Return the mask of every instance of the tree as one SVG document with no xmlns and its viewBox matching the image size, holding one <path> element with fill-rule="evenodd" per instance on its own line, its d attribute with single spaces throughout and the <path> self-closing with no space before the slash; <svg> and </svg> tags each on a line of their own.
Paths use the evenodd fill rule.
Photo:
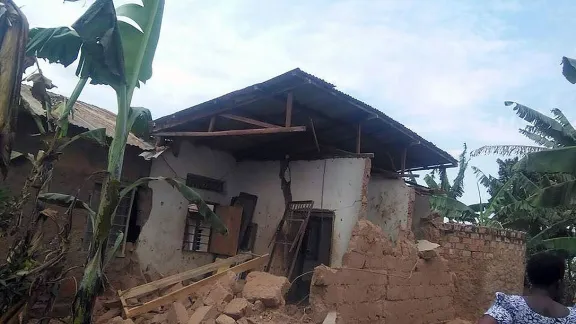
<svg viewBox="0 0 576 324">
<path fill-rule="evenodd" d="M 131 130 L 142 136 L 146 136 L 151 115 L 147 109 L 130 106 L 134 90 L 152 77 L 152 63 L 160 34 L 164 5 L 164 0 L 143 0 L 141 4 L 125 4 L 116 9 L 111 0 L 96 0 L 71 27 L 43 28 L 32 30 L 29 51 L 38 57 L 67 66 L 78 59 L 78 68 L 76 74 L 79 78 L 78 84 L 69 101 L 75 101 L 89 79 L 91 84 L 103 84 L 112 87 L 116 93 L 118 108 L 114 137 L 108 151 L 108 166 L 102 189 L 101 199 L 97 211 L 89 211 L 94 232 L 87 259 L 83 277 L 73 305 L 73 313 L 74 323 L 90 324 L 93 303 L 103 284 L 103 269 L 110 254 L 106 247 L 112 219 L 119 201 L 131 188 L 156 180 L 166 181 L 181 192 L 184 197 L 198 206 L 199 214 L 212 223 L 216 231 L 226 233 L 225 226 L 196 193 L 177 179 L 161 178 L 142 178 L 128 188 L 120 191 L 120 180 L 127 137 Z M 66 103 L 62 110 L 61 116 L 68 116 L 73 105 Z M 67 128 L 67 119 L 61 117 L 58 121 L 61 131 Z M 136 23 L 136 27 L 122 20 L 117 20 L 117 14 L 128 18 Z M 83 208 L 90 209 L 84 204 L 77 204 Z"/>
<path fill-rule="evenodd" d="M 545 240 L 541 243 L 548 248 L 558 249 L 568 251 L 571 255 L 576 255 L 576 240 L 575 236 L 576 220 L 572 209 L 576 201 L 576 142 L 568 145 L 560 145 L 548 150 L 531 153 L 522 158 L 512 169 L 516 174 L 527 173 L 537 174 L 548 180 L 524 200 L 531 206 L 546 210 L 561 210 L 563 218 L 542 232 L 546 234 L 553 231 L 560 232 L 559 236 Z M 562 57 L 563 76 L 572 84 L 576 83 L 576 61 L 570 58 Z M 574 130 L 566 120 L 564 130 L 567 136 L 566 140 L 572 137 Z"/>
</svg>

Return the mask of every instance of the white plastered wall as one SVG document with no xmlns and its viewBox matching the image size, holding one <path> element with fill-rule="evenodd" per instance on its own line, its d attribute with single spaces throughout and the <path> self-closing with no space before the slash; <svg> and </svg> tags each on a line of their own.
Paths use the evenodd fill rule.
<svg viewBox="0 0 576 324">
<path fill-rule="evenodd" d="M 237 162 L 230 154 L 204 147 L 198 147 L 184 141 L 180 149 L 180 153 L 177 158 L 170 152 L 166 152 L 152 163 L 151 176 L 175 176 L 185 180 L 187 173 L 193 173 L 226 181 L 225 193 L 219 194 L 207 191 L 198 191 L 205 200 L 228 205 L 232 197 L 244 192 L 258 196 L 258 200 L 252 222 L 258 223 L 258 229 L 254 252 L 258 254 L 268 253 L 268 245 L 284 211 L 284 201 L 279 174 L 280 162 L 247 161 Z M 314 200 L 314 208 L 333 210 L 335 214 L 331 259 L 331 266 L 340 266 L 343 255 L 347 249 L 352 230 L 358 219 L 361 207 L 362 189 L 367 161 L 363 158 L 335 158 L 326 160 L 304 161 L 290 161 L 291 189 L 293 200 Z M 212 262 L 213 255 L 205 253 L 182 252 L 182 243 L 187 203 L 180 193 L 167 184 L 158 182 L 149 184 L 153 191 L 153 201 L 150 216 L 140 235 L 137 250 L 142 268 L 151 264 L 162 273 L 171 273 L 188 269 Z"/>
</svg>

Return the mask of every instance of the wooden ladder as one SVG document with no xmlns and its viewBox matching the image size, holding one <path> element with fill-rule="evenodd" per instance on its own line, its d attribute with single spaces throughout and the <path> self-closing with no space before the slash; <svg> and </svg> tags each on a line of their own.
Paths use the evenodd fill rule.
<svg viewBox="0 0 576 324">
<path fill-rule="evenodd" d="M 274 243 L 269 254 L 270 256 L 265 271 L 269 272 L 274 259 L 276 250 L 278 246 L 289 247 L 287 261 L 291 263 L 290 268 L 287 268 L 286 277 L 290 280 L 296 263 L 303 239 L 314 203 L 313 201 L 292 201 L 287 204 L 284 214 L 277 227 L 270 244 Z M 289 260 L 291 256 L 291 262 Z"/>
</svg>

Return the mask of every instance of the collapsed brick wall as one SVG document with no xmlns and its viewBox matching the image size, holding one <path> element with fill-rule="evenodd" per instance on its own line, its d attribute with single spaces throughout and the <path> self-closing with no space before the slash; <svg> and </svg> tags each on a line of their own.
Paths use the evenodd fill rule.
<svg viewBox="0 0 576 324">
<path fill-rule="evenodd" d="M 336 310 L 338 314 L 338 323 L 375 323 L 420 324 L 437 323 L 454 318 L 453 297 L 453 279 L 445 260 L 438 256 L 426 260 L 420 256 L 410 233 L 402 233 L 394 245 L 380 227 L 366 220 L 360 220 L 353 231 L 348 250 L 344 257 L 342 268 L 330 268 L 323 266 L 316 268 L 312 281 L 310 300 L 317 321 L 321 321 L 330 310 Z"/>
<path fill-rule="evenodd" d="M 521 294 L 523 290 L 525 261 L 525 233 L 515 231 L 450 223 L 443 223 L 436 221 L 425 226 L 425 239 L 441 245 L 439 252 L 448 262 L 448 267 L 455 275 L 455 287 L 454 304 L 455 310 L 459 317 L 470 320 L 476 320 L 489 306 L 493 300 L 496 292 L 502 292 L 514 294 Z"/>
</svg>

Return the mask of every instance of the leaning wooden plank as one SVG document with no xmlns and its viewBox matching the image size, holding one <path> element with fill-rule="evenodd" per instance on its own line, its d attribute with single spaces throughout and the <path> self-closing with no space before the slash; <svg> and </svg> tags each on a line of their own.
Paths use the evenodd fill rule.
<svg viewBox="0 0 576 324">
<path fill-rule="evenodd" d="M 212 263 L 193 269 L 167 277 L 142 285 L 123 291 L 119 292 L 120 296 L 126 299 L 133 298 L 156 291 L 163 288 L 183 281 L 189 279 L 197 277 L 216 270 L 222 267 L 237 263 L 241 263 L 251 259 L 253 257 L 248 254 L 239 254 L 239 255 Z"/>
<path fill-rule="evenodd" d="M 179 300 L 188 297 L 195 291 L 204 285 L 213 283 L 225 276 L 227 272 L 222 272 L 186 286 L 169 294 L 147 302 L 142 305 L 131 308 L 126 311 L 127 318 L 129 318 L 151 311 L 159 307 Z M 267 262 L 269 255 L 267 254 L 238 265 L 228 269 L 236 274 L 251 270 L 263 265 Z"/>
<path fill-rule="evenodd" d="M 306 126 L 294 126 L 292 127 L 279 127 L 269 128 L 251 129 L 233 130 L 229 130 L 206 132 L 197 132 L 193 131 L 187 132 L 186 131 L 180 132 L 161 132 L 153 134 L 155 136 L 176 137 L 178 136 L 191 137 L 205 137 L 226 136 L 249 135 L 270 134 L 281 133 L 302 132 L 306 131 Z"/>
</svg>

